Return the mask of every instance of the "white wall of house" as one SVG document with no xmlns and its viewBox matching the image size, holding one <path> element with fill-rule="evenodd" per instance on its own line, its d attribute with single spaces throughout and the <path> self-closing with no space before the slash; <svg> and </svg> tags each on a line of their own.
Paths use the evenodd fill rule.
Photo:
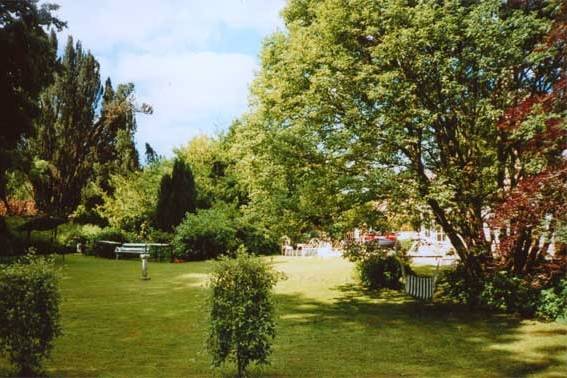
<svg viewBox="0 0 567 378">
<path fill-rule="evenodd" d="M 399 240 L 412 240 L 414 243 L 410 249 L 408 255 L 414 264 L 421 265 L 435 265 L 438 263 L 441 265 L 449 265 L 453 264 L 458 260 L 458 256 L 454 252 L 452 245 L 440 227 L 429 227 L 422 226 L 420 230 L 415 232 L 410 232 L 406 231 L 397 233 Z"/>
<path fill-rule="evenodd" d="M 438 260 L 440 265 L 451 265 L 457 262 L 459 258 L 454 249 L 451 243 L 439 226 L 433 227 L 429 227 L 422 226 L 418 232 L 411 232 L 405 231 L 397 233 L 399 240 L 413 240 L 415 244 L 410 250 L 408 254 L 414 264 L 431 265 L 436 265 Z M 551 258 L 556 253 L 553 238 L 548 250 L 548 257 Z M 490 228 L 486 225 L 484 231 L 485 235 L 488 239 L 490 235 Z M 496 243 L 498 239 L 496 235 L 496 239 L 492 246 L 493 252 L 496 247 Z M 542 237 L 540 244 L 546 243 Z"/>
</svg>

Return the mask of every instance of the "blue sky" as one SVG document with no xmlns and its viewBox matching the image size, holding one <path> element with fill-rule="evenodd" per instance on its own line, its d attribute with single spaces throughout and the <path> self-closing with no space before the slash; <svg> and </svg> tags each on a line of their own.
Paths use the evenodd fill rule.
<svg viewBox="0 0 567 378">
<path fill-rule="evenodd" d="M 68 22 L 68 28 L 58 35 L 62 44 L 70 33 L 96 56 L 100 63 L 103 80 L 109 75 L 114 83 L 133 82 L 136 87 L 136 98 L 139 103 L 147 102 L 155 108 L 152 116 L 138 115 L 137 144 L 142 147 L 147 141 L 161 154 L 170 156 L 173 148 L 186 143 L 190 138 L 201 133 L 213 134 L 227 128 L 231 121 L 245 111 L 248 103 L 248 87 L 258 67 L 258 56 L 262 41 L 266 36 L 284 27 L 279 14 L 286 0 L 97 0 L 52 0 L 61 6 L 57 13 L 60 18 Z"/>
</svg>

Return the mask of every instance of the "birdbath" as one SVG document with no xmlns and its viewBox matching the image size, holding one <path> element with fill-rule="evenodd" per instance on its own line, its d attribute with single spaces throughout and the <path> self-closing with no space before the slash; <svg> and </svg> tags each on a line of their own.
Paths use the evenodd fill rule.
<svg viewBox="0 0 567 378">
<path fill-rule="evenodd" d="M 140 255 L 140 257 L 142 261 L 142 275 L 141 279 L 144 280 L 150 280 L 150 278 L 148 275 L 148 259 L 150 255 L 146 253 L 144 253 Z"/>
</svg>

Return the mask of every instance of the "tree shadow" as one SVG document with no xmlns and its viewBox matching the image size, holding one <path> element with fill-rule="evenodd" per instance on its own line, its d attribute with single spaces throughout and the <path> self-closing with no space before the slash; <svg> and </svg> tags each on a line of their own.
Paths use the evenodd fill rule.
<svg viewBox="0 0 567 378">
<path fill-rule="evenodd" d="M 504 314 L 495 314 L 479 311 L 472 311 L 466 306 L 442 303 L 427 303 L 416 301 L 397 291 L 385 290 L 378 292 L 365 291 L 352 283 L 334 288 L 337 294 L 333 301 L 324 302 L 299 295 L 277 295 L 280 311 L 280 330 L 290 330 L 283 333 L 275 349 L 284 349 L 294 357 L 289 345 L 296 345 L 298 350 L 312 357 L 326 360 L 329 370 L 321 375 L 350 375 L 354 366 L 358 376 L 385 376 L 398 375 L 431 376 L 447 375 L 456 376 L 520 376 L 546 371 L 562 364 L 566 348 L 557 337 L 565 336 L 565 330 L 559 329 L 539 333 L 540 343 L 549 341 L 547 346 L 532 348 L 529 356 L 514 345 L 530 336 L 521 333 L 522 319 Z M 267 375 L 281 373 L 276 363 L 274 368 L 269 370 Z M 291 366 L 285 361 L 280 361 L 283 365 Z M 346 357 L 349 363 L 341 363 Z M 299 352 L 297 358 L 301 360 Z"/>
</svg>

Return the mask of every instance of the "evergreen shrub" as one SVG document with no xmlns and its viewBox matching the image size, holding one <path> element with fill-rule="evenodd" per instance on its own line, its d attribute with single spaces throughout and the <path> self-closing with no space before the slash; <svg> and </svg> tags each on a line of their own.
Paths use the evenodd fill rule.
<svg viewBox="0 0 567 378">
<path fill-rule="evenodd" d="M 52 261 L 42 258 L 28 258 L 26 261 L 5 266 L 0 271 L 0 353 L 4 354 L 18 369 L 18 375 L 28 376 L 37 374 L 44 358 L 48 357 L 53 347 L 53 341 L 61 332 L 59 309 L 60 298 L 57 275 Z"/>
</svg>

